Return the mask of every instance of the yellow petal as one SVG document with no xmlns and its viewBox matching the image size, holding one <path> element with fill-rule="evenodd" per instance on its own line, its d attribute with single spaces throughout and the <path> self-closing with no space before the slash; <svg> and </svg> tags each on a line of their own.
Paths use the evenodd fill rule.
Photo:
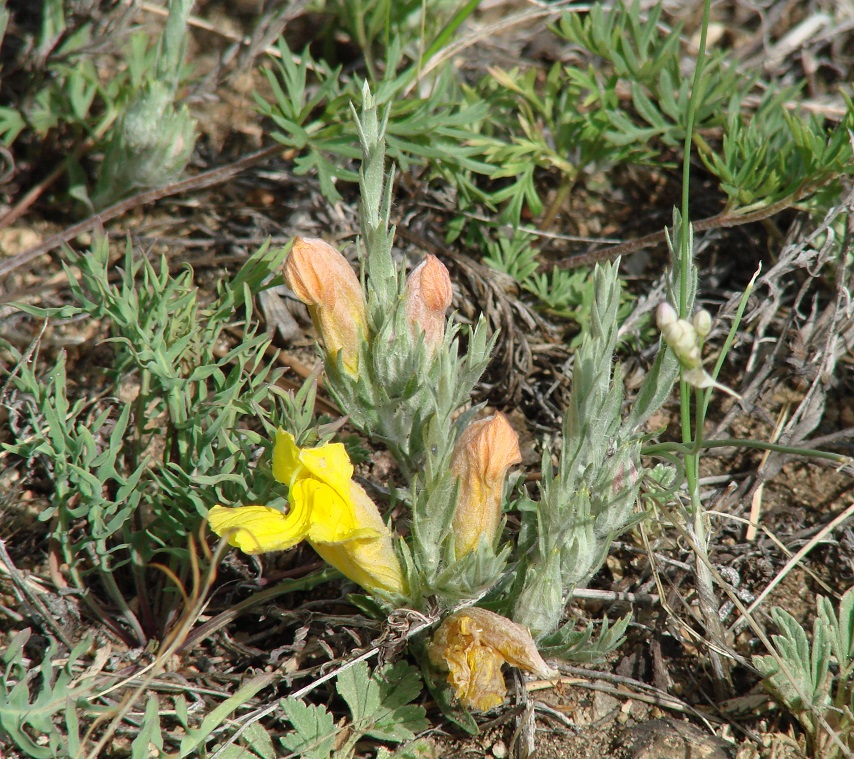
<svg viewBox="0 0 854 759">
<path fill-rule="evenodd" d="M 358 539 L 341 543 L 339 555 L 340 561 L 353 560 L 353 574 L 346 575 L 368 590 L 377 589 L 404 594 L 405 586 L 402 570 L 392 544 L 391 534 L 376 506 L 361 486 L 351 481 L 349 485 L 350 501 L 357 523 L 364 529 L 374 530 L 378 535 L 370 539 Z"/>
<path fill-rule="evenodd" d="M 218 535 L 227 538 L 230 545 L 237 547 L 245 553 L 252 555 L 272 551 L 288 549 L 305 538 L 309 527 L 309 513 L 303 504 L 295 503 L 287 515 L 272 507 L 256 505 L 234 508 L 215 506 L 209 511 L 208 518 L 211 529 Z"/>
<path fill-rule="evenodd" d="M 460 702 L 467 708 L 487 710 L 503 703 L 506 688 L 501 669 L 504 660 L 498 651 L 482 644 L 478 627 L 470 617 L 460 612 L 447 618 L 437 630 L 427 648 L 428 655 L 432 663 L 439 668 L 449 671 L 448 680 Z"/>
<path fill-rule="evenodd" d="M 349 487 L 349 500 L 355 516 L 356 521 L 362 526 L 372 528 L 378 533 L 385 534 L 389 534 L 389 531 L 376 505 L 361 486 L 350 480 Z"/>
<path fill-rule="evenodd" d="M 391 535 L 376 506 L 362 488 L 352 481 L 348 483 L 349 498 L 345 499 L 330 487 L 315 480 L 304 480 L 294 487 L 294 498 L 305 500 L 311 512 L 311 525 L 309 529 L 308 540 L 318 554 L 348 578 L 368 591 L 379 590 L 404 594 L 404 585 L 402 571 L 392 544 Z"/>
<path fill-rule="evenodd" d="M 312 448 L 302 449 L 299 455 L 299 460 L 312 476 L 325 483 L 334 489 L 344 498 L 348 498 L 350 483 L 354 470 L 344 445 L 340 443 L 334 443 Z"/>
<path fill-rule="evenodd" d="M 300 474 L 303 468 L 299 458 L 301 449 L 296 445 L 294 436 L 280 427 L 276 433 L 276 437 L 273 451 L 272 468 L 275 479 L 280 482 L 290 487 Z"/>
<path fill-rule="evenodd" d="M 485 710 L 501 704 L 504 699 L 506 686 L 501 670 L 504 660 L 496 650 L 481 644 L 479 637 L 480 631 L 470 616 L 462 615 L 456 620 L 458 638 L 454 641 L 453 628 L 447 652 L 450 673 L 449 680 L 463 704 L 471 708 Z"/>
<path fill-rule="evenodd" d="M 483 711 L 502 705 L 505 695 L 506 687 L 501 668 L 504 661 L 498 654 L 488 648 L 478 647 L 469 651 L 465 674 L 461 676 L 461 671 L 449 675 L 449 680 L 465 706 Z"/>
<path fill-rule="evenodd" d="M 304 479 L 295 484 L 290 493 L 291 502 L 306 510 L 310 514 L 306 537 L 314 543 L 327 543 L 332 544 L 359 538 L 372 538 L 382 534 L 374 526 L 361 524 L 357 520 L 351 503 L 343 498 L 329 485 L 314 479 Z"/>
</svg>

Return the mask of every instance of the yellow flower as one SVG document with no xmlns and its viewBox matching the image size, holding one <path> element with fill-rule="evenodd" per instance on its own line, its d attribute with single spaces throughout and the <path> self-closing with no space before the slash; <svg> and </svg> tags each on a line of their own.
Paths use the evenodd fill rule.
<svg viewBox="0 0 854 759">
<path fill-rule="evenodd" d="M 335 362 L 340 351 L 345 370 L 354 376 L 358 371 L 359 344 L 368 333 L 365 299 L 358 277 L 342 254 L 322 239 L 314 238 L 296 238 L 283 268 L 285 280 L 298 299 L 308 306 L 314 324 L 323 341 L 329 359 Z"/>
<path fill-rule="evenodd" d="M 445 326 L 445 313 L 452 303 L 452 287 L 448 270 L 436 256 L 429 255 L 410 274 L 406 283 L 406 303 L 407 317 L 413 333 L 417 338 L 417 330 L 423 332 L 426 345 L 432 354 L 443 343 Z"/>
<path fill-rule="evenodd" d="M 475 606 L 452 614 L 441 623 L 427 647 L 428 658 L 437 668 L 449 671 L 448 679 L 461 703 L 468 708 L 487 710 L 503 703 L 506 689 L 501 667 L 506 663 L 533 673 L 542 679 L 554 679 L 558 674 L 548 666 L 539 653 L 528 629 L 496 613 Z"/>
<path fill-rule="evenodd" d="M 501 520 L 501 505 L 505 475 L 508 468 L 522 460 L 517 435 L 503 414 L 499 413 L 485 419 L 473 422 L 462 433 L 455 446 L 451 463 L 452 472 L 459 479 L 458 503 L 452 524 L 455 541 L 455 553 L 458 558 L 476 549 L 482 537 L 490 544 L 494 542 Z"/>
<path fill-rule="evenodd" d="M 314 448 L 300 449 L 291 434 L 280 429 L 277 433 L 273 454 L 273 473 L 276 479 L 289 487 L 290 511 L 286 514 L 272 507 L 255 505 L 233 508 L 214 506 L 207 515 L 211 529 L 248 555 L 287 549 L 306 539 L 321 557 L 347 577 L 367 590 L 379 590 L 398 593 L 404 593 L 402 572 L 392 546 L 391 535 L 375 505 L 361 487 L 352 481 L 353 467 L 342 444 L 328 444 Z"/>
</svg>

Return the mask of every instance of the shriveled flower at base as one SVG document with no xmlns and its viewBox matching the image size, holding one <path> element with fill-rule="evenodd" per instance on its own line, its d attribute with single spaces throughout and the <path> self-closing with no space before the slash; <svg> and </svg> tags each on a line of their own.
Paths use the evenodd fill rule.
<svg viewBox="0 0 854 759">
<path fill-rule="evenodd" d="M 352 481 L 353 467 L 342 443 L 328 444 L 313 448 L 300 449 L 291 434 L 280 429 L 277 433 L 273 454 L 273 472 L 276 479 L 289 487 L 290 511 L 286 514 L 270 506 L 254 505 L 232 508 L 216 506 L 207 514 L 211 529 L 248 555 L 287 549 L 306 539 L 321 557 L 347 577 L 368 591 L 377 590 L 396 593 L 404 593 L 404 584 L 400 565 L 392 547 L 391 535 L 375 505 L 361 487 Z"/>
<path fill-rule="evenodd" d="M 449 671 L 448 680 L 463 706 L 479 710 L 487 710 L 501 704 L 504 699 L 506 688 L 501 668 L 504 663 L 526 670 L 544 679 L 554 679 L 558 673 L 549 667 L 539 653 L 528 629 L 496 613 L 475 606 L 454 613 L 445 619 L 436 631 L 427 647 L 428 657 L 436 668 Z"/>
</svg>

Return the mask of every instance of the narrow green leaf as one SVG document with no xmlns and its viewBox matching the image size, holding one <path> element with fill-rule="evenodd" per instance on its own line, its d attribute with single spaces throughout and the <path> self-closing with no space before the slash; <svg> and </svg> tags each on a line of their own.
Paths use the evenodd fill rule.
<svg viewBox="0 0 854 759">
<path fill-rule="evenodd" d="M 150 747 L 154 747 L 159 752 L 163 750 L 163 739 L 161 731 L 159 712 L 159 702 L 155 694 L 150 694 L 147 700 L 144 715 L 138 732 L 131 745 L 131 759 L 150 759 L 151 754 Z"/>
<path fill-rule="evenodd" d="M 221 725 L 224 720 L 238 708 L 254 697 L 256 693 L 268 685 L 273 679 L 272 675 L 267 674 L 254 677 L 245 684 L 232 696 L 220 704 L 205 716 L 199 728 L 189 729 L 188 734 L 181 742 L 179 750 L 179 757 L 185 757 L 195 753 L 204 743 L 215 729 Z"/>
</svg>

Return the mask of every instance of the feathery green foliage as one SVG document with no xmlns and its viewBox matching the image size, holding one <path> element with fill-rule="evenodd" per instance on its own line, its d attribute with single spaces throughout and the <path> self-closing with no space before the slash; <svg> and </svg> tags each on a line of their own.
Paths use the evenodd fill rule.
<svg viewBox="0 0 854 759">
<path fill-rule="evenodd" d="M 232 281 L 221 284 L 217 300 L 202 307 L 189 268 L 172 275 L 164 258 L 157 268 L 127 246 L 120 278 L 113 282 L 107 242 L 101 238 L 85 256 L 68 251 L 68 266 L 80 267 L 80 282 L 69 267 L 69 279 L 75 304 L 58 308 L 19 307 L 40 318 L 68 319 L 83 316 L 106 323 L 115 357 L 109 369 L 112 393 L 106 402 L 94 404 L 83 398 L 70 402 L 65 354 L 61 352 L 47 376 L 41 376 L 35 362 L 21 362 L 13 383 L 18 401 L 12 404 L 18 427 L 26 432 L 14 443 L 4 443 L 4 448 L 44 469 L 53 485 L 49 506 L 39 516 L 48 523 L 77 589 L 88 590 L 94 572 L 123 616 L 113 629 L 138 644 L 160 633 L 170 607 L 178 601 L 174 594 L 156 591 L 166 579 L 159 575 L 153 590 L 148 565 L 155 557 L 171 566 L 180 578 L 186 576 L 186 540 L 215 503 L 268 492 L 273 478 L 262 470 L 257 478 L 238 465 L 240 457 L 267 443 L 265 436 L 246 428 L 235 434 L 245 419 L 261 419 L 271 429 L 270 385 L 282 373 L 264 357 L 269 338 L 247 323 L 244 340 L 221 356 L 215 352 L 225 328 L 233 321 L 235 309 L 245 308 L 251 321 L 251 295 L 285 253 L 264 247 L 249 259 Z M 128 564 L 142 602 L 140 618 L 129 608 L 116 582 L 116 573 Z M 118 388 L 128 376 L 139 378 L 136 398 L 122 401 Z M 96 606 L 93 610 L 101 618 L 105 612 Z M 95 604 L 90 592 L 83 599 Z"/>
</svg>

